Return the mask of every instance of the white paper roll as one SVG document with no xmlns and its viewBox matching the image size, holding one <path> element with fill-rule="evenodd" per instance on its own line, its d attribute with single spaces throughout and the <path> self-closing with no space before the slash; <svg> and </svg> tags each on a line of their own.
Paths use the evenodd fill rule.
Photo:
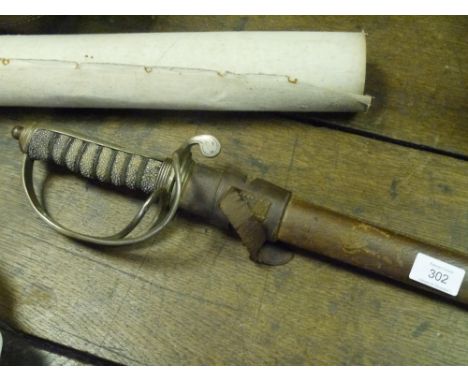
<svg viewBox="0 0 468 382">
<path fill-rule="evenodd" d="M 371 97 L 364 94 L 366 55 L 365 34 L 340 32 L 203 32 L 199 33 L 154 33 L 20 36 L 0 36 L 0 106 L 132 108 L 186 109 L 264 111 L 364 111 L 370 106 Z"/>
</svg>

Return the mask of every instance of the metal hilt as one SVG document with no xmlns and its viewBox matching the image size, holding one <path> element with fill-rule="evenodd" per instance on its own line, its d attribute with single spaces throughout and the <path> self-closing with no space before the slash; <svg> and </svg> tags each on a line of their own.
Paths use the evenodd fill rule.
<svg viewBox="0 0 468 382">
<path fill-rule="evenodd" d="M 207 157 L 214 157 L 218 155 L 221 147 L 219 141 L 211 135 L 201 135 L 193 137 L 187 141 L 168 158 L 163 160 L 130 152 L 119 147 L 96 141 L 71 133 L 62 131 L 36 128 L 15 127 L 12 132 L 13 137 L 19 140 L 21 150 L 26 154 L 23 166 L 23 184 L 30 203 L 42 219 L 54 229 L 69 237 L 94 244 L 116 246 L 134 244 L 145 240 L 161 231 L 173 218 L 178 208 L 183 188 L 193 165 L 191 150 L 192 145 L 198 145 L 203 155 Z M 150 194 L 134 217 L 123 229 L 112 235 L 103 237 L 88 235 L 68 229 L 52 218 L 35 193 L 33 182 L 33 166 L 35 160 L 51 161 L 85 177 L 119 186 L 125 186 L 131 189 L 138 189 Z M 150 228 L 144 233 L 133 237 L 127 237 L 139 224 L 152 204 L 157 204 L 160 208 Z"/>
</svg>

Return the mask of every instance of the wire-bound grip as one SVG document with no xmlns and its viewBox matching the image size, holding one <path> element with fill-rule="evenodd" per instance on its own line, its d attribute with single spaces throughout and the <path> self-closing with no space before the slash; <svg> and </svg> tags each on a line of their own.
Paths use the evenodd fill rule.
<svg viewBox="0 0 468 382">
<path fill-rule="evenodd" d="M 46 223 L 62 234 L 75 239 L 100 245 L 118 246 L 139 243 L 157 234 L 172 220 L 178 208 L 183 188 L 193 165 L 191 147 L 197 144 L 205 157 L 214 157 L 219 154 L 221 146 L 218 140 L 210 135 L 201 135 L 190 138 L 168 158 L 162 160 L 133 153 L 116 146 L 90 140 L 77 135 L 56 130 L 16 127 L 12 130 L 12 136 L 19 140 L 21 150 L 26 154 L 23 165 L 23 184 L 29 200 L 33 208 Z M 77 232 L 65 227 L 52 218 L 37 196 L 33 185 L 33 168 L 35 160 L 51 161 L 85 177 L 120 186 L 141 190 L 150 194 L 131 221 L 122 229 L 113 235 L 100 237 Z M 139 224 L 152 204 L 158 204 L 159 210 L 153 222 L 146 232 L 137 236 L 127 237 Z"/>
</svg>

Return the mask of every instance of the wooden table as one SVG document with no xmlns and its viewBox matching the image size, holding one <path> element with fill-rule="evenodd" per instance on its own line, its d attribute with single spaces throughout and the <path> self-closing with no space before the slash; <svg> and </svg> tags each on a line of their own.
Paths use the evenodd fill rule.
<svg viewBox="0 0 468 382">
<path fill-rule="evenodd" d="M 366 92 L 376 97 L 369 112 L 355 115 L 319 114 L 311 115 L 109 110 L 0 109 L 1 204 L 0 209 L 0 318 L 15 330 L 115 362 L 127 364 L 406 364 L 468 364 L 468 316 L 465 308 L 338 263 L 286 247 L 280 249 L 298 254 L 292 262 L 278 268 L 252 264 L 238 238 L 182 214 L 159 236 L 139 247 L 102 249 L 68 240 L 47 227 L 32 211 L 23 192 L 20 178 L 21 154 L 9 131 L 14 124 L 43 127 L 64 127 L 150 153 L 168 154 L 194 133 L 213 133 L 223 143 L 223 154 L 209 164 L 221 168 L 229 164 L 255 177 L 259 176 L 295 191 L 300 197 L 391 230 L 468 254 L 468 144 L 467 47 L 468 18 L 458 17 L 197 17 L 90 18 L 61 18 L 53 32 L 180 31 L 229 30 L 365 30 L 368 34 L 368 67 Z M 46 179 L 46 197 L 50 211 L 69 225 L 88 232 L 110 232 L 140 204 L 140 198 L 117 193 L 64 172 L 55 172 Z"/>
</svg>

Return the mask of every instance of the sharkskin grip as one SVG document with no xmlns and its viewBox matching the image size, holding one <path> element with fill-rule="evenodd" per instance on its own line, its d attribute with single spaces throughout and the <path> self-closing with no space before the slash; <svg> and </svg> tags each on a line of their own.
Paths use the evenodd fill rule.
<svg viewBox="0 0 468 382">
<path fill-rule="evenodd" d="M 119 186 L 125 186 L 131 189 L 141 190 L 146 193 L 150 193 L 154 190 L 157 178 L 162 162 L 151 158 L 118 150 L 62 133 L 37 128 L 32 134 L 27 147 L 27 154 L 31 159 L 38 160 L 52 161 L 58 165 L 67 167 L 70 171 L 80 174 L 84 177 Z"/>
</svg>

